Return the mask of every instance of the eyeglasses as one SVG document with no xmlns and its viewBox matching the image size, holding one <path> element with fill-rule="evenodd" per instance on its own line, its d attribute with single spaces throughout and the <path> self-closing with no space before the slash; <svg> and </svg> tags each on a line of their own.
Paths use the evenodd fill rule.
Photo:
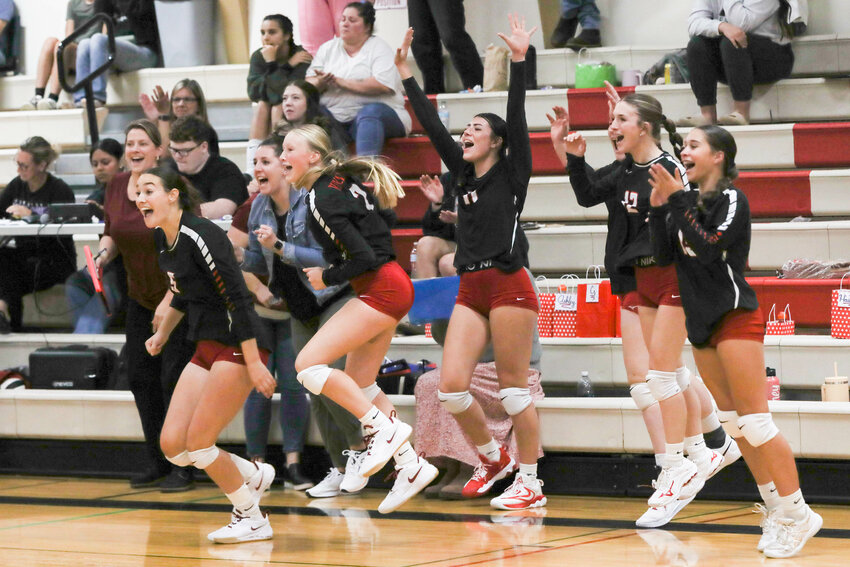
<svg viewBox="0 0 850 567">
<path fill-rule="evenodd" d="M 173 154 L 177 156 L 185 158 L 193 151 L 198 148 L 202 144 L 198 144 L 190 148 L 180 149 L 172 147 L 174 146 L 169 146 L 169 151 Z"/>
<path fill-rule="evenodd" d="M 33 164 L 27 164 L 16 161 L 18 160 L 13 159 L 12 161 L 14 162 L 18 170 L 19 169 L 25 171 L 29 170 L 32 165 Z"/>
<path fill-rule="evenodd" d="M 172 100 L 173 104 L 188 103 L 193 103 L 198 101 L 198 98 L 194 97 L 173 97 Z"/>
</svg>

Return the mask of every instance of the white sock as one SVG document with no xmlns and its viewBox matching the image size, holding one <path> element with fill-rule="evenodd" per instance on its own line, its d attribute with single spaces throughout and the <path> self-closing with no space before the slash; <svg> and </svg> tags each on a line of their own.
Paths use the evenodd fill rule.
<svg viewBox="0 0 850 567">
<path fill-rule="evenodd" d="M 253 161 L 255 156 L 256 151 L 262 141 L 261 139 L 249 139 L 246 148 L 246 167 L 245 172 L 250 174 L 253 176 L 254 169 L 254 165 Z"/>
<path fill-rule="evenodd" d="M 655 461 L 656 466 L 662 468 L 664 467 L 666 458 L 666 454 L 662 453 L 660 454 L 656 454 L 654 455 Z"/>
<path fill-rule="evenodd" d="M 254 463 L 230 452 L 230 458 L 237 468 L 244 481 L 246 481 L 257 471 L 257 467 Z"/>
<path fill-rule="evenodd" d="M 758 485 L 758 489 L 761 497 L 769 511 L 772 511 L 779 507 L 781 500 L 775 485 L 772 481 L 763 485 Z"/>
<path fill-rule="evenodd" d="M 721 427 L 721 425 L 718 417 L 716 411 L 713 411 L 707 416 L 701 419 L 702 433 L 708 433 L 714 431 L 719 427 Z"/>
<path fill-rule="evenodd" d="M 665 466 L 671 468 L 681 465 L 684 458 L 684 442 L 680 443 L 666 443 L 665 446 L 666 450 Z"/>
<path fill-rule="evenodd" d="M 396 465 L 403 467 L 415 462 L 418 458 L 416 453 L 409 441 L 406 441 L 393 456 L 395 461 Z"/>
<path fill-rule="evenodd" d="M 495 439 L 491 438 L 489 442 L 480 446 L 476 446 L 479 454 L 492 463 L 499 461 L 500 453 L 500 446 Z"/>
<path fill-rule="evenodd" d="M 362 425 L 366 428 L 367 426 L 371 428 L 371 433 L 391 425 L 390 419 L 375 406 L 373 405 L 366 413 L 365 415 L 359 418 Z"/>
<path fill-rule="evenodd" d="M 235 508 L 243 514 L 245 515 L 252 516 L 260 514 L 259 507 L 255 501 L 253 495 L 247 485 L 243 484 L 235 491 L 226 495 Z"/>
<path fill-rule="evenodd" d="M 527 464 L 519 463 L 519 474 L 524 476 L 530 479 L 537 479 L 537 470 L 538 466 L 537 463 L 531 464 Z"/>
<path fill-rule="evenodd" d="M 796 522 L 803 521 L 806 517 L 808 513 L 808 506 L 807 506 L 800 489 L 786 496 L 780 496 L 780 509 L 783 516 Z"/>
<path fill-rule="evenodd" d="M 684 442 L 685 449 L 688 455 L 696 462 L 702 462 L 707 459 L 710 459 L 710 455 L 702 434 L 689 437 L 685 437 Z"/>
</svg>

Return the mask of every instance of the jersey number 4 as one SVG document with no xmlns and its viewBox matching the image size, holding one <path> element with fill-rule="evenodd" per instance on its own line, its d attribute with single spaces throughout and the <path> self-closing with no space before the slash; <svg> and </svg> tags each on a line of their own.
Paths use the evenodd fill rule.
<svg viewBox="0 0 850 567">
<path fill-rule="evenodd" d="M 349 189 L 352 194 L 355 198 L 362 197 L 364 201 L 366 209 L 370 211 L 374 209 L 374 205 L 369 202 L 368 197 L 366 192 L 358 186 L 352 184 Z"/>
</svg>

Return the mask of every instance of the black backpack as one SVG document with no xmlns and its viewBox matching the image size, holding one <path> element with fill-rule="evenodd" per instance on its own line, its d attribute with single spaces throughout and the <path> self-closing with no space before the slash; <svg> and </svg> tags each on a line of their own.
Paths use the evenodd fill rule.
<svg viewBox="0 0 850 567">
<path fill-rule="evenodd" d="M 671 83 L 689 83 L 689 73 L 687 63 L 687 49 L 683 48 L 666 54 L 648 70 L 644 73 L 642 84 L 647 85 L 655 85 L 657 80 L 665 77 L 665 67 L 668 62 L 671 66 Z"/>
</svg>

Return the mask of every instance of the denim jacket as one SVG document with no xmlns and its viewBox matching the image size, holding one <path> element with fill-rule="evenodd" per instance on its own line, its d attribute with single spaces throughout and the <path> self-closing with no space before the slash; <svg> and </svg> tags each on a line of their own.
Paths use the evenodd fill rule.
<svg viewBox="0 0 850 567">
<path fill-rule="evenodd" d="M 254 231 L 262 225 L 267 225 L 277 232 L 277 221 L 271 199 L 263 194 L 258 195 L 252 204 L 248 220 L 249 245 L 244 254 L 242 270 L 263 275 L 272 275 L 275 258 L 298 268 L 299 278 L 304 286 L 314 294 L 319 305 L 323 305 L 343 289 L 347 285 L 330 286 L 321 290 L 316 290 L 311 286 L 307 277 L 299 268 L 316 266 L 328 267 L 323 257 L 321 246 L 310 231 L 307 223 L 308 205 L 306 199 L 307 191 L 292 189 L 290 193 L 290 208 L 286 218 L 284 249 L 282 257 L 260 244 Z"/>
</svg>

